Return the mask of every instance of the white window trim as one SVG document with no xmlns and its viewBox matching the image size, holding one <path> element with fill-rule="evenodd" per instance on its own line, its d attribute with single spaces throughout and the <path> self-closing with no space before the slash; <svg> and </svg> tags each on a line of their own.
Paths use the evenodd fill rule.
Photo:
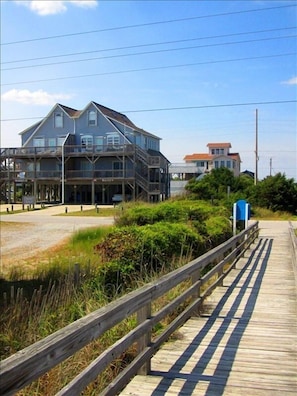
<svg viewBox="0 0 297 396">
<path fill-rule="evenodd" d="M 88 111 L 88 126 L 97 126 L 98 119 L 97 118 L 97 112 L 95 110 L 92 110 Z M 96 115 L 95 116 L 95 118 L 93 119 L 89 116 L 92 114 Z M 91 122 L 94 121 L 94 123 Z"/>
<path fill-rule="evenodd" d="M 54 128 L 63 128 L 64 124 L 64 120 L 63 113 L 61 112 L 55 112 L 54 115 Z M 57 120 L 58 118 L 61 123 L 61 125 L 57 125 Z"/>
</svg>

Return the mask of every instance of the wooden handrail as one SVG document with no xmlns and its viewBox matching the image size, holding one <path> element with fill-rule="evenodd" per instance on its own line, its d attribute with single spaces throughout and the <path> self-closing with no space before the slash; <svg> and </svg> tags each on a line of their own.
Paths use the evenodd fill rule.
<svg viewBox="0 0 297 396">
<path fill-rule="evenodd" d="M 297 283 L 297 239 L 294 228 L 292 222 L 289 222 L 289 229 L 291 246 L 292 254 L 292 261 L 293 269 L 295 277 L 296 285 Z"/>
<path fill-rule="evenodd" d="M 118 356 L 133 344 L 138 341 L 138 355 L 103 392 L 102 395 L 114 395 L 122 389 L 137 372 L 148 373 L 150 368 L 150 360 L 153 355 L 175 330 L 183 324 L 192 315 L 198 310 L 204 299 L 222 280 L 249 246 L 258 236 L 258 222 L 254 222 L 248 228 L 217 247 L 170 273 L 120 298 L 63 328 L 43 339 L 0 362 L 0 394 L 4 396 L 12 395 L 32 382 L 58 364 L 74 354 L 128 317 L 137 313 L 137 326 L 127 334 L 106 350 L 66 386 L 56 394 L 60 396 L 71 395 L 78 395 L 85 388 Z M 152 302 L 186 280 L 191 280 L 191 286 L 172 301 L 157 312 L 152 312 Z M 191 298 L 190 302 L 184 307 L 182 312 L 173 320 L 157 338 L 151 339 L 151 329 L 168 315 L 173 313 L 181 305 Z M 201 277 L 202 270 L 208 265 L 220 261 L 206 274 Z M 202 295 L 200 291 L 202 286 L 206 287 Z M 219 275 L 210 283 L 213 275 Z M 228 263 L 228 269 L 225 268 Z"/>
</svg>

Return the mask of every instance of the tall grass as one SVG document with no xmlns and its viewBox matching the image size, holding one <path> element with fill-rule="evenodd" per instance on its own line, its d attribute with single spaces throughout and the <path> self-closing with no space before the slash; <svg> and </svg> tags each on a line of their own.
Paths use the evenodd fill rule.
<svg viewBox="0 0 297 396">
<path fill-rule="evenodd" d="M 3 311 L 0 320 L 2 337 L 1 341 L 6 347 L 1 350 L 2 359 L 57 330 L 99 308 L 107 304 L 109 300 L 95 277 L 77 285 L 72 281 L 74 276 L 70 275 L 60 283 L 51 283 L 45 292 L 41 287 L 34 293 L 30 301 L 23 298 L 21 290 L 16 294 L 13 303 L 7 305 Z M 53 395 L 64 385 L 77 375 L 105 350 L 117 340 L 129 332 L 136 324 L 136 317 L 132 316 L 115 327 L 58 366 L 18 393 L 18 395 Z M 132 347 L 115 360 L 94 383 L 85 390 L 84 395 L 93 395 L 97 394 L 108 385 L 111 381 L 136 355 L 136 346 Z M 173 262 L 171 268 L 164 268 L 156 273 L 147 274 L 143 279 L 138 278 L 134 279 L 134 289 L 180 266 L 181 261 Z M 163 297 L 154 303 L 153 311 L 157 310 L 180 294 L 182 290 L 186 288 L 186 283 L 183 288 L 177 287 L 169 292 L 167 297 Z M 152 330 L 156 334 L 172 320 L 172 316 L 170 316 Z M 115 294 L 114 298 L 121 297 Z"/>
<path fill-rule="evenodd" d="M 292 215 L 292 213 L 281 211 L 276 211 L 274 212 L 268 209 L 257 207 L 253 208 L 252 207 L 253 213 L 253 217 L 257 219 L 258 220 L 289 220 L 297 221 L 297 216 Z"/>
</svg>

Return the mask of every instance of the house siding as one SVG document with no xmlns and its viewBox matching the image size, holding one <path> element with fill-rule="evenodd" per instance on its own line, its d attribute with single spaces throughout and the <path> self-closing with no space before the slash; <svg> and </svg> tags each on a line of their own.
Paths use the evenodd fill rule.
<svg viewBox="0 0 297 396">
<path fill-rule="evenodd" d="M 1 187 L 2 195 L 9 191 L 14 191 L 6 198 L 10 201 L 15 201 L 17 189 L 20 185 L 20 174 L 22 177 L 22 193 L 36 194 L 36 201 L 47 200 L 61 202 L 111 203 L 113 194 L 119 193 L 138 199 L 142 199 L 155 202 L 169 197 L 169 175 L 168 171 L 169 161 L 159 152 L 160 144 L 160 138 L 137 127 L 124 115 L 92 102 L 82 110 L 76 110 L 59 104 L 55 105 L 48 115 L 40 122 L 21 132 L 22 148 L 15 148 L 1 149 Z M 89 125 L 89 111 L 96 111 L 96 120 L 93 125 Z M 13 171 L 10 169 L 13 162 Z"/>
</svg>

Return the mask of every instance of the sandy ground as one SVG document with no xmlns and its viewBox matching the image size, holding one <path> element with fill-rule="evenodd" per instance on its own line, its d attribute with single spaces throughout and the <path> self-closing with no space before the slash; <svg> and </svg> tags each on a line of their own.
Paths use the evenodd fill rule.
<svg viewBox="0 0 297 396">
<path fill-rule="evenodd" d="M 68 217 L 58 216 L 56 214 L 65 213 L 65 207 L 61 206 L 56 206 L 37 211 L 25 212 L 17 214 L 6 214 L 1 216 L 0 231 L 0 273 L 4 273 L 14 265 L 20 266 L 28 259 L 35 256 L 41 252 L 45 251 L 66 241 L 76 231 L 83 228 L 95 227 L 113 224 L 113 217 Z M 76 211 L 80 211 L 80 206 L 67 207 L 69 213 Z M 11 205 L 1 205 L 0 211 L 5 213 L 7 207 L 11 213 Z M 14 205 L 14 212 L 20 208 L 16 205 Z M 84 209 L 94 208 L 85 206 Z"/>
</svg>

